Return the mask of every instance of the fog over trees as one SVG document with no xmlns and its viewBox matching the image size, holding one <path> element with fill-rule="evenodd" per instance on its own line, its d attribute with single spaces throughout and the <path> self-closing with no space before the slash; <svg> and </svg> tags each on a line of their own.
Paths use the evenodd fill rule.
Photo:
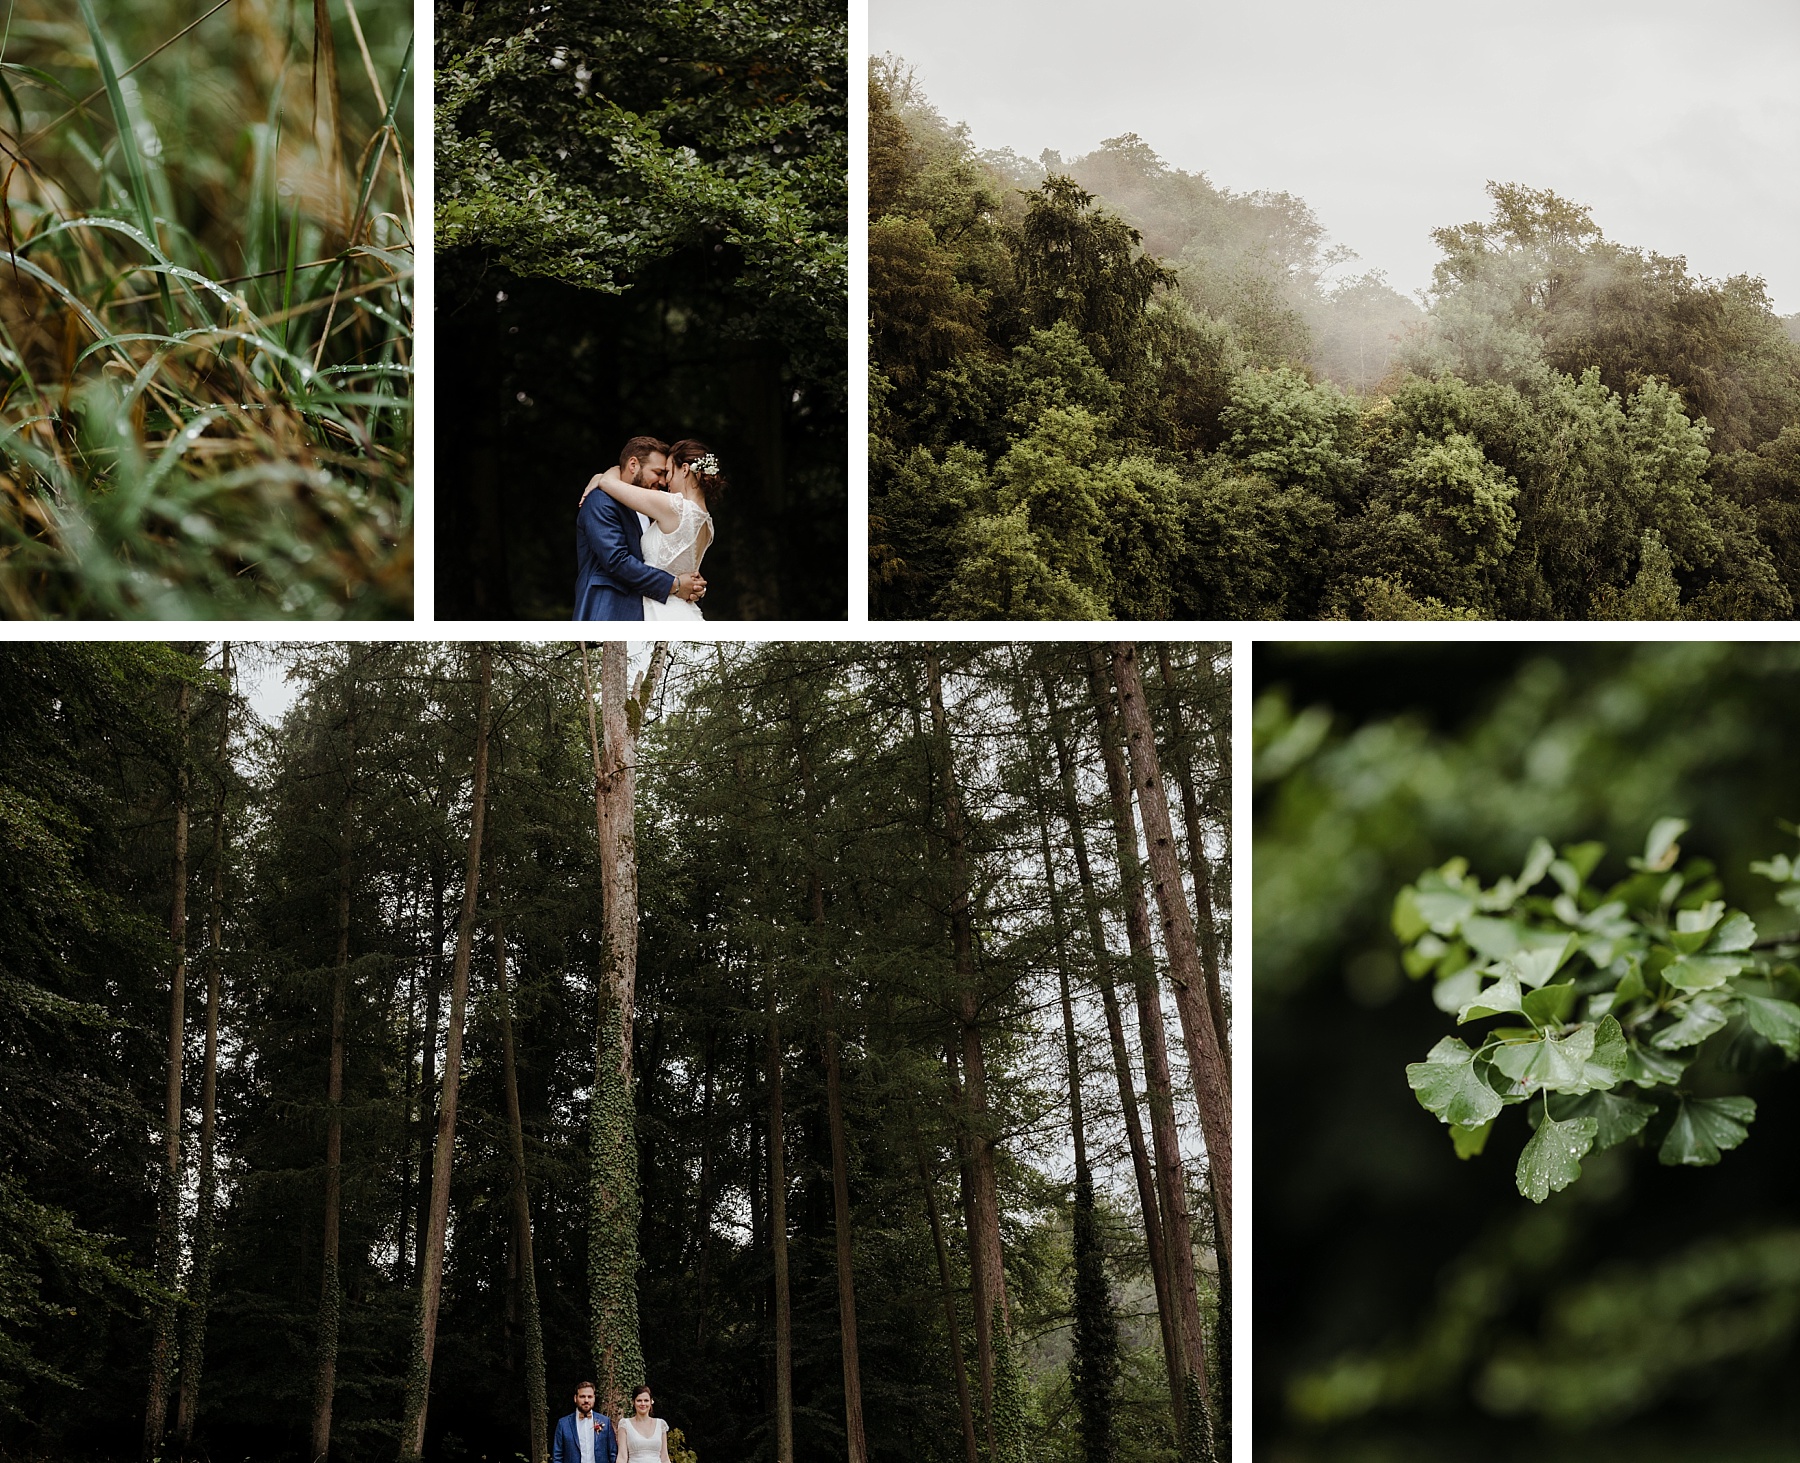
<svg viewBox="0 0 1800 1463">
<path fill-rule="evenodd" d="M 988 151 L 934 109 L 901 59 L 872 63 L 870 120 L 871 601 L 876 616 L 956 618 L 1783 618 L 1792 615 L 1800 570 L 1800 317 L 1778 317 L 1760 277 L 1701 278 L 1684 261 L 1608 238 L 1586 205 L 1521 181 L 1491 180 L 1489 218 L 1434 229 L 1440 262 L 1420 303 L 1397 292 L 1378 270 L 1356 274 L 1305 201 L 1288 193 L 1231 191 L 1165 162 L 1150 139 L 1125 133 L 1076 158 Z"/>
</svg>

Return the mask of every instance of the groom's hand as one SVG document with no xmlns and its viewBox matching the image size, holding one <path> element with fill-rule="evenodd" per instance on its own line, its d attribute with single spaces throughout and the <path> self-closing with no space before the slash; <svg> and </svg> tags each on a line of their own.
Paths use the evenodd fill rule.
<svg viewBox="0 0 1800 1463">
<path fill-rule="evenodd" d="M 676 576 L 672 590 L 674 595 L 690 602 L 695 602 L 703 596 L 706 588 L 706 581 L 696 573 L 684 573 Z"/>
</svg>

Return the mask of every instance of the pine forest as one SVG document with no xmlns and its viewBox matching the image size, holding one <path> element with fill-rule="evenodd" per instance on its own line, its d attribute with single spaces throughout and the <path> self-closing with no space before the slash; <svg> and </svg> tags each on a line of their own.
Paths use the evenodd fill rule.
<svg viewBox="0 0 1800 1463">
<path fill-rule="evenodd" d="M 1583 203 L 1513 180 L 1490 181 L 1491 217 L 1433 230 L 1441 257 L 1422 305 L 1392 290 L 1379 271 L 1348 274 L 1349 256 L 1298 196 L 1230 190 L 1168 164 L 1139 136 L 1115 136 L 1080 158 L 987 151 L 933 108 L 904 62 L 890 56 L 871 65 L 869 130 L 870 613 L 885 619 L 1784 619 L 1800 596 L 1800 316 L 1778 317 L 1759 277 L 1697 278 L 1684 261 L 1610 239 Z"/>
<path fill-rule="evenodd" d="M 1208 1463 L 1230 1457 L 1230 658 L 1214 644 L 67 644 L 0 647 L 0 1319 L 0 1458 L 543 1459 L 577 1382 L 592 1379 L 612 1416 L 647 1379 L 677 1463 L 942 1460 L 950 1463 Z"/>
</svg>

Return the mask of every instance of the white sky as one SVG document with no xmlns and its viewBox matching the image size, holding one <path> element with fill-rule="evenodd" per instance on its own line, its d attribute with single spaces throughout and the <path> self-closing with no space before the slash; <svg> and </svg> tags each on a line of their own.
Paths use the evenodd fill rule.
<svg viewBox="0 0 1800 1463">
<path fill-rule="evenodd" d="M 951 122 L 967 121 L 979 147 L 1081 155 L 1106 138 L 1135 131 L 1169 163 L 1236 191 L 1287 190 L 1306 199 L 1334 240 L 1358 251 L 1354 272 L 1379 267 L 1402 293 L 1425 287 L 1437 255 L 1428 231 L 1487 217 L 1486 179 L 1548 187 L 1589 206 L 1609 239 L 1688 257 L 1690 268 L 1710 276 L 1762 274 L 1781 313 L 1800 312 L 1800 4 L 1793 0 L 1716 0 L 1704 6 L 1658 0 L 1292 0 L 1279 4 L 1181 0 L 870 0 L 871 51 L 896 53 L 914 66 L 928 97 Z"/>
</svg>

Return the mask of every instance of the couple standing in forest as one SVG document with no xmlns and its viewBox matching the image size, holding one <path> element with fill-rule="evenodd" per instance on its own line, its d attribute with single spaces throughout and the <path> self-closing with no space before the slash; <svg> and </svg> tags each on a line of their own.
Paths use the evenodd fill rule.
<svg viewBox="0 0 1800 1463">
<path fill-rule="evenodd" d="M 577 517 L 577 569 L 574 620 L 704 620 L 699 604 L 707 589 L 698 567 L 715 534 L 709 506 L 727 486 L 717 458 L 702 442 L 688 438 L 670 445 L 652 437 L 637 436 L 622 447 L 617 467 L 591 477 L 579 501 Z"/>
<path fill-rule="evenodd" d="M 639 1385 L 632 1393 L 632 1416 L 620 1419 L 616 1429 L 611 1418 L 595 1410 L 596 1392 L 593 1382 L 583 1381 L 574 1392 L 575 1411 L 560 1420 L 553 1439 L 552 1463 L 619 1463 L 621 1436 L 624 1440 L 624 1463 L 669 1463 L 666 1421 L 652 1416 L 653 1396 L 647 1384 Z"/>
</svg>

